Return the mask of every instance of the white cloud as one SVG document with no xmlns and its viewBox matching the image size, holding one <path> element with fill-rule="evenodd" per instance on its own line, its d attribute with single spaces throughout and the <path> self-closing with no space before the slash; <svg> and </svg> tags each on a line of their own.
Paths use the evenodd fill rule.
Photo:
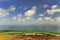
<svg viewBox="0 0 60 40">
<path fill-rule="evenodd" d="M 19 15 L 18 13 L 18 15 L 13 17 L 13 19 L 12 17 L 13 21 L 15 21 L 19 23 L 22 23 L 20 22 L 25 23 L 26 22 L 25 18 L 22 18 L 21 12 Z"/>
<path fill-rule="evenodd" d="M 40 24 L 43 22 L 43 19 L 41 18 L 39 18 L 35 21 Z"/>
<path fill-rule="evenodd" d="M 38 18 L 38 20 L 42 20 L 42 18 Z"/>
<path fill-rule="evenodd" d="M 22 17 L 21 19 L 22 15 L 21 13 L 17 15 L 12 18 L 14 20 L 21 21 Z"/>
<path fill-rule="evenodd" d="M 31 24 L 35 23 L 35 24 L 40 23 L 38 24 L 42 23 L 40 24 L 45 23 L 49 23 L 47 22 L 52 23 L 53 21 L 55 22 L 58 21 L 60 20 L 60 17 L 58 17 L 57 16 L 56 21 L 53 20 L 56 20 L 54 19 L 53 19 L 49 17 L 44 17 L 45 14 L 40 14 L 37 16 L 43 16 L 43 18 L 37 18 L 37 20 L 31 17 L 35 14 L 36 10 L 36 7 L 34 5 L 31 9 L 26 11 L 25 14 L 26 15 L 23 15 L 20 13 L 12 18 L 11 20 L 4 19 L 3 22 L 3 23 L 10 24 L 10 23 L 15 24 L 16 21 L 16 24 L 20 23 L 18 24 L 22 23 L 20 24 L 26 23 L 27 24 Z M 57 8 L 56 5 L 51 7 L 53 8 L 50 10 L 45 11 L 47 12 L 47 13 L 52 15 L 57 12 L 60 12 L 60 9 Z M 6 14 L 6 16 L 10 13 L 4 9 L 0 8 L 0 16 L 4 17 L 3 16 L 5 17 Z M 14 7 L 13 9 L 15 10 Z M 25 16 L 24 18 L 22 17 Z M 1 15 L 1 13 L 2 13 L 2 14 Z M 36 23 L 36 22 L 37 22 L 38 23 Z"/>
<path fill-rule="evenodd" d="M 53 19 L 49 17 L 46 17 L 42 18 L 38 18 L 38 20 L 36 20 L 36 23 L 39 24 L 55 24 L 55 19 Z"/>
<path fill-rule="evenodd" d="M 9 13 L 7 10 L 0 8 L 0 17 L 4 17 L 10 14 Z"/>
<path fill-rule="evenodd" d="M 42 18 L 38 18 L 37 22 L 40 23 L 44 22 L 43 21 L 43 19 Z"/>
<path fill-rule="evenodd" d="M 9 11 L 15 11 L 16 9 L 17 8 L 13 5 L 12 4 L 8 10 Z"/>
<path fill-rule="evenodd" d="M 23 15 L 20 13 L 12 18 L 12 22 L 13 21 L 17 22 L 22 23 L 20 22 L 24 23 L 30 21 L 32 17 L 31 16 L 35 14 L 36 10 L 36 7 L 34 5 L 31 9 L 26 11 L 25 14 L 26 15 Z M 25 16 L 25 18 L 22 17 Z"/>
<path fill-rule="evenodd" d="M 50 18 L 51 22 L 55 21 L 55 19 L 51 19 Z"/>
<path fill-rule="evenodd" d="M 44 17 L 44 20 L 50 20 L 52 18 L 48 17 Z"/>
<path fill-rule="evenodd" d="M 21 17 L 22 17 L 22 14 L 20 13 L 16 16 Z"/>
<path fill-rule="evenodd" d="M 39 14 L 39 16 L 44 16 L 44 14 Z"/>
<path fill-rule="evenodd" d="M 50 15 L 52 15 L 56 13 L 56 12 L 60 12 L 60 10 L 57 5 L 53 5 L 53 7 L 52 5 L 50 10 L 48 10 L 48 8 L 46 12 Z"/>
<path fill-rule="evenodd" d="M 12 5 L 11 5 L 9 9 L 8 10 L 1 8 L 0 9 L 0 17 L 4 17 L 8 15 L 9 15 L 9 11 L 15 11 L 16 7 Z"/>
<path fill-rule="evenodd" d="M 56 12 L 60 12 L 60 9 L 50 9 L 52 10 L 47 10 L 47 13 L 51 15 L 55 14 Z"/>
<path fill-rule="evenodd" d="M 24 19 L 21 20 L 23 21 L 21 22 L 26 23 L 26 20 Z"/>
<path fill-rule="evenodd" d="M 25 19 L 29 20 L 30 19 L 32 18 L 30 17 L 25 17 Z"/>
<path fill-rule="evenodd" d="M 14 17 L 11 19 L 15 20 L 18 18 Z"/>
<path fill-rule="evenodd" d="M 50 6 L 52 7 L 50 8 L 54 9 L 58 7 L 57 5 Z"/>
<path fill-rule="evenodd" d="M 36 10 L 36 8 L 37 7 L 33 6 L 32 9 L 28 10 L 25 12 L 25 16 L 30 16 L 30 17 L 35 14 Z"/>
</svg>

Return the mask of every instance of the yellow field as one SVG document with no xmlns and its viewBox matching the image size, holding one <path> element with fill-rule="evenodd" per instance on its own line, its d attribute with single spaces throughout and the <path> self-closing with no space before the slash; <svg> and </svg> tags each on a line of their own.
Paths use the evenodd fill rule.
<svg viewBox="0 0 60 40">
<path fill-rule="evenodd" d="M 47 40 L 45 39 L 50 40 L 60 40 L 60 37 L 55 37 L 57 36 L 53 37 L 55 36 L 47 36 L 49 37 L 42 35 L 43 36 L 39 36 L 33 35 L 35 36 L 31 35 L 25 35 L 27 36 L 23 35 L 8 35 L 0 34 L 0 40 Z"/>
<path fill-rule="evenodd" d="M 13 40 L 14 39 L 14 35 L 10 35 L 0 34 L 0 40 Z"/>
<path fill-rule="evenodd" d="M 0 40 L 9 40 L 9 35 L 0 35 Z"/>
</svg>

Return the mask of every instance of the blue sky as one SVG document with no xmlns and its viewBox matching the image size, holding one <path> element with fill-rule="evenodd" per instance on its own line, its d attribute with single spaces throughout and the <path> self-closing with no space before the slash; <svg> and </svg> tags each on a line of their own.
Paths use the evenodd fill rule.
<svg viewBox="0 0 60 40">
<path fill-rule="evenodd" d="M 0 0 L 0 22 L 1 20 L 0 24 L 8 24 L 9 26 L 10 23 L 14 25 L 14 23 L 19 24 L 27 23 L 28 25 L 28 23 L 31 24 L 31 23 L 35 24 L 36 21 L 39 25 L 40 24 L 43 23 L 47 23 L 52 20 L 54 21 L 52 22 L 54 22 L 58 21 L 59 23 L 60 17 L 60 10 L 59 12 L 60 8 L 60 0 Z M 45 22 L 45 21 L 46 21 L 47 22 Z M 38 23 L 38 22 L 39 22 L 40 23 Z"/>
</svg>

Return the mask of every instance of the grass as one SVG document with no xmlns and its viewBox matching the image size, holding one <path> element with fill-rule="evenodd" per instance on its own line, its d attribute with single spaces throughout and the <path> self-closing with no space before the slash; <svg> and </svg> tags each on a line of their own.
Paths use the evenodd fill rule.
<svg viewBox="0 0 60 40">
<path fill-rule="evenodd" d="M 50 35 L 55 36 L 60 36 L 60 33 L 48 32 L 29 32 L 31 31 L 25 32 L 15 32 L 11 31 L 9 32 L 1 32 L 0 34 L 11 35 L 19 34 L 20 35 L 48 35 L 46 36 Z"/>
</svg>

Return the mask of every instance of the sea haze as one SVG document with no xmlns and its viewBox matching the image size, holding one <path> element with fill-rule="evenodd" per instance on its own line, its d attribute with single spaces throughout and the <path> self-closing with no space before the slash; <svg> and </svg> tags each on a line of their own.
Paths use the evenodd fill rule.
<svg viewBox="0 0 60 40">
<path fill-rule="evenodd" d="M 36 32 L 34 31 L 45 32 L 55 32 L 60 33 L 60 26 L 54 25 L 1 25 L 0 28 L 0 30 L 10 30 L 23 31 L 33 31 Z"/>
</svg>

